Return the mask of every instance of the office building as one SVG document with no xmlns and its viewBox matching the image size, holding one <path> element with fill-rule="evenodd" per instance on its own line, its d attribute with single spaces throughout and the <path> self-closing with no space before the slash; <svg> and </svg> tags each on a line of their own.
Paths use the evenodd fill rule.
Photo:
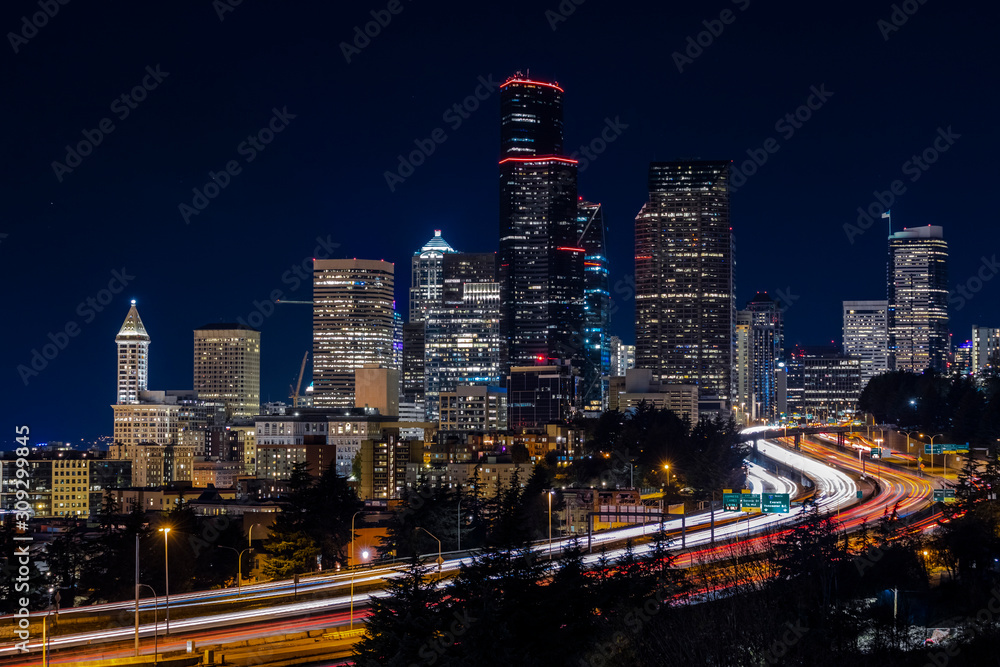
<svg viewBox="0 0 1000 667">
<path fill-rule="evenodd" d="M 425 325 L 422 321 L 403 324 L 403 340 L 402 385 L 401 402 L 414 403 L 422 403 L 424 396 L 424 368 L 425 346 Z"/>
<path fill-rule="evenodd" d="M 969 375 L 973 374 L 973 340 L 967 340 L 955 348 L 951 370 L 954 374 Z"/>
<path fill-rule="evenodd" d="M 610 323 L 610 299 L 609 272 L 602 205 L 585 201 L 578 201 L 579 223 L 582 227 L 581 246 L 585 249 L 584 266 L 584 342 L 586 354 L 583 359 L 584 364 L 581 370 L 581 407 L 586 412 L 599 412 L 604 409 L 604 398 L 607 394 L 609 373 L 611 368 L 611 353 L 609 327 Z"/>
<path fill-rule="evenodd" d="M 202 400 L 224 403 L 227 419 L 254 417 L 260 410 L 260 332 L 246 325 L 233 323 L 205 325 L 194 330 L 194 389 Z"/>
<path fill-rule="evenodd" d="M 289 446 L 322 446 L 328 448 L 323 451 L 322 464 L 327 466 L 335 462 L 337 475 L 351 477 L 353 460 L 360 450 L 362 441 L 380 432 L 383 423 L 394 424 L 398 418 L 380 415 L 375 408 L 352 408 L 335 409 L 299 408 L 294 414 L 276 415 L 260 415 L 255 421 L 255 436 L 257 455 L 258 478 L 270 474 L 283 474 L 273 463 L 271 472 L 260 470 L 261 447 L 274 445 Z M 297 456 L 303 461 L 307 455 L 317 462 L 320 454 L 304 448 L 300 451 L 290 450 L 286 453 Z M 268 455 L 273 457 L 280 453 L 272 449 Z"/>
<path fill-rule="evenodd" d="M 394 264 L 378 260 L 314 260 L 313 377 L 313 403 L 318 407 L 351 407 L 355 406 L 354 393 L 355 370 L 367 364 L 379 364 L 390 368 L 394 363 Z"/>
<path fill-rule="evenodd" d="M 742 388 L 748 395 L 738 394 L 741 402 L 745 402 L 744 409 L 751 419 L 772 419 L 777 411 L 777 399 L 775 373 L 783 352 L 783 334 L 782 313 L 776 302 L 765 292 L 758 292 L 755 296 L 737 316 L 737 375 L 748 373 L 748 378 L 737 378 L 737 385 L 744 384 Z M 749 325 L 748 330 L 741 333 L 750 336 L 746 342 L 740 342 L 741 322 L 744 328 Z M 746 349 L 740 350 L 741 344 Z"/>
<path fill-rule="evenodd" d="M 890 367 L 895 370 L 922 373 L 927 367 L 941 372 L 946 371 L 949 348 L 947 267 L 948 251 L 942 227 L 929 225 L 893 233 L 889 238 L 888 286 Z"/>
<path fill-rule="evenodd" d="M 990 366 L 996 369 L 1000 358 L 1000 328 L 984 327 L 973 324 L 971 343 L 971 373 L 979 375 L 985 367 Z"/>
<path fill-rule="evenodd" d="M 195 453 L 193 447 L 173 444 L 162 445 L 153 443 L 141 443 L 135 446 L 132 461 L 132 476 L 133 486 L 142 487 L 163 486 L 180 483 L 190 484 L 193 478 Z"/>
<path fill-rule="evenodd" d="M 93 518 L 101 511 L 105 490 L 127 487 L 132 484 L 131 473 L 132 465 L 130 461 L 112 461 L 95 456 L 89 452 L 67 451 L 35 453 L 25 457 L 25 466 L 19 465 L 12 452 L 0 457 L 0 509 L 13 513 L 20 499 L 28 501 L 32 518 Z M 28 475 L 27 498 L 23 496 L 25 489 L 16 471 L 26 466 Z"/>
<path fill-rule="evenodd" d="M 209 429 L 225 423 L 225 405 L 221 402 L 203 400 L 192 390 L 169 390 L 165 391 L 143 391 L 138 394 L 138 402 L 133 404 L 120 404 L 111 406 L 114 412 L 113 443 L 109 450 L 110 457 L 117 460 L 134 460 L 134 446 L 141 443 L 174 444 L 192 447 L 196 457 L 208 455 Z"/>
<path fill-rule="evenodd" d="M 506 346 L 503 368 L 553 363 L 557 360 L 570 360 L 580 369 L 586 356 L 583 339 L 584 317 L 584 250 L 577 202 L 577 161 L 563 155 L 563 89 L 556 84 L 533 80 L 516 74 L 501 85 L 501 128 L 499 254 L 501 301 L 504 305 L 501 330 Z"/>
<path fill-rule="evenodd" d="M 139 401 L 138 394 L 148 388 L 148 353 L 150 338 L 136 309 L 136 302 L 132 299 L 130 309 L 115 339 L 118 353 L 117 392 L 116 404 L 133 404 Z"/>
<path fill-rule="evenodd" d="M 860 379 L 860 359 L 846 355 L 837 346 L 797 346 L 790 351 L 786 365 L 787 373 L 787 407 L 790 414 L 811 420 L 834 420 L 855 408 L 861 390 Z"/>
<path fill-rule="evenodd" d="M 501 351 L 503 344 L 500 331 L 501 307 L 501 286 L 496 280 L 496 255 L 492 253 L 457 253 L 447 255 L 443 262 L 444 284 L 441 304 L 428 309 L 425 324 L 424 347 L 424 398 L 427 421 L 437 421 L 439 417 L 439 397 L 442 392 L 454 391 L 460 384 L 472 384 L 497 386 L 501 384 Z"/>
<path fill-rule="evenodd" d="M 627 370 L 635 367 L 635 346 L 622 343 L 621 339 L 617 336 L 610 336 L 609 340 L 610 354 L 610 363 L 609 376 L 624 377 Z"/>
<path fill-rule="evenodd" d="M 636 217 L 635 237 L 636 287 L 636 367 L 651 369 L 655 379 L 663 382 L 698 385 L 702 396 L 713 396 L 723 403 L 731 401 L 733 392 L 734 333 L 736 316 L 734 282 L 734 239 L 730 222 L 729 187 L 730 161 L 680 161 L 651 163 L 648 176 L 649 199 Z"/>
<path fill-rule="evenodd" d="M 564 422 L 574 414 L 579 394 L 579 375 L 568 360 L 553 364 L 519 367 L 512 367 L 507 380 L 508 414 L 508 426 L 511 430 L 542 429 L 548 424 Z"/>
<path fill-rule="evenodd" d="M 860 363 L 860 381 L 863 389 L 873 377 L 889 371 L 889 360 L 888 301 L 843 301 L 843 350 L 846 355 L 858 358 Z"/>
<path fill-rule="evenodd" d="M 426 309 L 440 303 L 443 283 L 443 259 L 446 254 L 457 252 L 441 237 L 441 230 L 434 230 L 434 236 L 415 253 L 411 260 L 411 280 L 409 294 L 409 323 L 423 322 L 426 316 Z"/>
<path fill-rule="evenodd" d="M 611 377 L 611 389 L 609 393 L 609 410 L 627 411 L 638 407 L 640 403 L 645 403 L 653 408 L 670 410 L 683 419 L 688 419 L 693 425 L 699 421 L 699 391 L 696 385 L 662 383 L 654 380 L 652 371 L 645 369 L 629 369 L 624 377 Z"/>
<path fill-rule="evenodd" d="M 445 431 L 467 431 L 482 432 L 507 430 L 507 392 L 505 388 L 477 385 L 459 385 L 455 390 L 441 393 L 440 400 L 440 430 Z"/>
<path fill-rule="evenodd" d="M 754 391 L 752 314 L 747 311 L 737 311 L 735 331 L 735 349 L 734 353 L 735 361 L 734 373 L 735 377 L 735 393 L 733 401 L 733 407 L 736 412 L 736 419 L 739 424 L 748 424 L 756 419 L 756 399 Z"/>
<path fill-rule="evenodd" d="M 398 371 L 399 375 L 399 391 L 402 391 L 403 346 L 403 329 L 404 323 L 402 317 L 396 308 L 396 304 L 394 300 L 393 305 L 393 341 L 392 345 L 393 353 L 393 357 L 391 367 Z"/>
</svg>

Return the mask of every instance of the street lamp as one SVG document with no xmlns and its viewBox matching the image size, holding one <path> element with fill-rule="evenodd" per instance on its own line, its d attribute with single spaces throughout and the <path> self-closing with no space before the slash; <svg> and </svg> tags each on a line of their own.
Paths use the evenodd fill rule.
<svg viewBox="0 0 1000 667">
<path fill-rule="evenodd" d="M 548 542 L 549 560 L 552 561 L 552 498 L 555 491 L 550 489 L 547 493 L 548 503 Z"/>
<path fill-rule="evenodd" d="M 154 664 L 156 664 L 158 648 L 158 632 L 157 609 L 157 597 L 155 591 L 152 586 L 145 584 L 137 583 L 136 590 L 143 586 L 150 589 L 153 594 L 153 598 L 154 604 L 153 608 L 154 614 Z M 137 639 L 138 637 L 138 625 L 137 627 Z"/>
<path fill-rule="evenodd" d="M 425 528 L 417 526 L 414 530 L 421 530 L 426 533 L 438 542 L 439 549 L 439 553 L 437 562 L 438 566 L 438 580 L 440 580 L 443 561 L 441 547 L 441 540 L 439 539 L 427 530 Z"/>
<path fill-rule="evenodd" d="M 164 536 L 165 570 L 165 606 L 166 610 L 165 615 L 165 635 L 169 635 L 169 572 L 168 549 L 168 536 L 171 528 L 167 527 L 165 528 L 160 528 L 158 532 L 163 532 Z"/>
<path fill-rule="evenodd" d="M 358 511 L 352 516 L 351 527 L 351 552 L 349 560 L 349 565 L 351 568 L 351 583 L 350 606 L 350 629 L 353 629 L 353 615 L 354 599 L 355 559 L 355 531 L 354 533 L 355 518 L 363 511 Z"/>
<path fill-rule="evenodd" d="M 458 543 L 457 550 L 461 552 L 461 509 L 462 499 L 460 496 L 458 500 L 457 517 L 457 537 Z"/>
<path fill-rule="evenodd" d="M 220 545 L 220 547 L 224 549 L 231 550 L 238 554 L 238 597 L 242 596 L 241 595 L 241 591 L 242 569 L 241 570 L 242 562 L 242 554 L 252 550 L 252 548 L 243 549 L 242 551 L 238 551 L 236 548 Z"/>
</svg>

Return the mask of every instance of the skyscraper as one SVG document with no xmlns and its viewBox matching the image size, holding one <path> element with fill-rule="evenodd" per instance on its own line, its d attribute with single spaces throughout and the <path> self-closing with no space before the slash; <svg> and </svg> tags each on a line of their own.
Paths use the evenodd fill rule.
<svg viewBox="0 0 1000 667">
<path fill-rule="evenodd" d="M 787 409 L 790 414 L 832 420 L 855 408 L 861 390 L 859 358 L 845 356 L 839 348 L 832 346 L 796 346 L 789 352 L 787 366 Z"/>
<path fill-rule="evenodd" d="M 421 321 L 403 324 L 403 355 L 402 378 L 403 387 L 400 400 L 405 403 L 423 403 L 424 397 L 424 364 L 425 348 L 424 333 L 425 323 Z"/>
<path fill-rule="evenodd" d="M 433 421 L 439 418 L 439 397 L 442 392 L 453 392 L 462 384 L 499 386 L 501 382 L 500 286 L 496 279 L 496 255 L 492 253 L 457 253 L 446 256 L 443 263 L 443 294 L 441 303 L 427 310 L 424 341 L 424 394 L 427 419 Z"/>
<path fill-rule="evenodd" d="M 753 336 L 752 315 L 749 311 L 741 310 L 736 315 L 734 363 L 735 392 L 732 404 L 737 413 L 737 420 L 742 424 L 746 424 L 756 418 L 756 398 L 754 390 L 753 353 Z"/>
<path fill-rule="evenodd" d="M 608 261 L 606 247 L 602 205 L 581 200 L 578 203 L 579 223 L 582 227 L 581 245 L 586 251 L 584 259 L 584 341 L 586 348 L 581 386 L 581 405 L 585 411 L 601 411 L 604 407 L 604 398 L 607 393 L 611 361 L 609 328 L 610 318 L 610 297 Z"/>
<path fill-rule="evenodd" d="M 136 308 L 136 301 L 132 299 L 130 308 L 120 330 L 115 339 L 118 355 L 117 392 L 116 404 L 139 404 L 139 393 L 148 389 L 148 349 L 151 342 Z"/>
<path fill-rule="evenodd" d="M 680 161 L 651 163 L 648 176 L 649 199 L 636 217 L 635 238 L 636 285 L 636 367 L 653 370 L 654 379 L 667 382 L 697 384 L 703 396 L 715 395 L 726 402 L 732 398 L 735 314 L 734 267 L 734 240 L 730 224 L 729 181 L 730 165 L 729 161 Z"/>
<path fill-rule="evenodd" d="M 442 284 L 442 264 L 444 254 L 456 252 L 441 236 L 441 230 L 434 230 L 434 236 L 413 255 L 411 262 L 411 280 L 409 294 L 409 322 L 419 322 L 424 320 L 427 307 L 440 303 Z"/>
<path fill-rule="evenodd" d="M 888 301 L 843 301 L 843 350 L 846 355 L 860 359 L 860 380 L 862 389 L 874 377 L 889 370 L 888 329 Z"/>
<path fill-rule="evenodd" d="M 888 286 L 890 368 L 920 373 L 929 368 L 944 372 L 947 367 L 949 347 L 947 273 L 948 250 L 942 227 L 930 225 L 896 232 L 889 237 Z"/>
<path fill-rule="evenodd" d="M 750 314 L 751 328 L 751 350 L 753 391 L 756 397 L 756 418 L 772 419 L 776 412 L 777 393 L 775 375 L 779 361 L 783 355 L 783 325 L 781 308 L 766 292 L 759 292 L 746 304 L 746 311 Z"/>
<path fill-rule="evenodd" d="M 317 407 L 354 407 L 355 370 L 367 364 L 380 364 L 392 369 L 394 362 L 394 265 L 388 262 L 376 260 L 339 259 L 314 261 L 313 368 L 313 401 Z"/>
<path fill-rule="evenodd" d="M 403 347 L 403 330 L 404 322 L 402 317 L 396 307 L 395 301 L 393 301 L 393 355 L 391 367 L 399 373 L 400 385 L 399 389 L 402 390 Z"/>
<path fill-rule="evenodd" d="M 560 359 L 571 360 L 579 367 L 586 355 L 583 337 L 584 322 L 584 250 L 577 206 L 577 161 L 563 155 L 562 88 L 555 84 L 532 80 L 516 75 L 501 85 L 501 137 L 499 247 L 501 302 L 505 305 L 500 327 L 507 346 L 504 367 L 544 364 Z"/>
<path fill-rule="evenodd" d="M 221 402 L 225 405 L 226 419 L 252 417 L 260 413 L 260 331 L 245 325 L 233 323 L 205 325 L 194 330 L 194 389 L 200 399 Z"/>
</svg>

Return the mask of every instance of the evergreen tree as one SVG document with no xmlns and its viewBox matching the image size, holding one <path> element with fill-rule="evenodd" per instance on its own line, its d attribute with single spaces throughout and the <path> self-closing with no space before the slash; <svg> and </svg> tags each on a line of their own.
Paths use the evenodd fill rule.
<svg viewBox="0 0 1000 667">
<path fill-rule="evenodd" d="M 440 631 L 448 626 L 442 619 L 441 605 L 443 594 L 435 585 L 434 576 L 414 560 L 402 576 L 388 579 L 384 596 L 372 596 L 370 603 L 370 614 L 365 623 L 365 634 L 354 647 L 354 662 L 361 667 L 401 667 L 417 664 L 434 664 L 443 652 L 444 637 Z"/>
<path fill-rule="evenodd" d="M 302 574 L 314 570 L 316 565 L 316 557 L 320 552 L 320 548 L 309 534 L 301 528 L 295 520 L 283 517 L 280 513 L 271 528 L 269 536 L 263 545 L 267 557 L 262 567 L 264 576 L 273 579 L 287 579 L 297 574 Z"/>
</svg>

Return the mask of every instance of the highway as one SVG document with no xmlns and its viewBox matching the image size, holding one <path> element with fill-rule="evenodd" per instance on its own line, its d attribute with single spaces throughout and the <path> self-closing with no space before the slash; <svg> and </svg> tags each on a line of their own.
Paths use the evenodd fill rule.
<svg viewBox="0 0 1000 667">
<path fill-rule="evenodd" d="M 289 580 L 244 586 L 241 599 L 262 601 L 266 597 L 277 597 L 274 604 L 262 608 L 227 611 L 222 607 L 238 598 L 236 589 L 208 591 L 171 596 L 171 608 L 200 607 L 204 612 L 192 618 L 172 618 L 170 648 L 183 648 L 184 636 L 196 637 L 201 644 L 235 640 L 240 637 L 254 638 L 346 624 L 350 598 L 346 589 L 351 583 L 349 571 L 303 579 L 298 586 L 299 593 L 331 592 L 331 596 L 316 600 L 287 601 L 294 585 Z M 876 505 L 869 502 L 851 509 L 857 502 L 857 485 L 842 469 L 851 470 L 852 457 L 831 452 L 819 445 L 804 445 L 802 454 L 773 443 L 759 442 L 760 453 L 806 475 L 816 484 L 817 502 L 824 511 L 840 512 L 843 520 L 857 526 L 864 517 L 881 516 L 882 506 L 899 501 L 902 509 L 915 511 L 926 502 L 929 490 L 917 501 L 912 496 L 929 488 L 928 481 L 896 472 L 889 475 Z M 54 661 L 111 655 L 93 645 L 119 641 L 112 653 L 130 655 L 132 648 L 120 648 L 134 636 L 132 623 L 133 601 L 126 601 L 62 611 L 61 615 L 76 614 L 118 614 L 119 627 L 56 636 L 50 639 L 50 649 L 63 649 Z M 715 540 L 721 542 L 772 531 L 775 527 L 794 518 L 794 514 L 756 514 L 747 519 L 745 513 L 715 511 Z M 728 554 L 729 545 L 710 546 L 709 513 L 687 516 L 687 548 L 677 564 L 685 566 Z M 748 476 L 754 493 L 767 490 L 795 494 L 798 487 L 791 481 L 771 473 L 759 465 L 749 464 Z M 656 524 L 604 531 L 593 536 L 594 549 L 651 534 Z M 391 566 L 356 571 L 355 584 L 359 587 L 381 583 L 398 573 Z M 441 570 L 447 576 L 471 559 L 467 554 L 450 554 Z M 140 626 L 143 653 L 152 651 L 153 624 Z M 0 651 L 4 664 L 37 664 L 37 659 L 22 663 L 15 658 L 9 645 Z M 357 594 L 354 605 L 359 618 L 369 595 L 380 595 L 378 591 Z M 663 522 L 667 532 L 680 531 L 680 518 Z M 572 536 L 552 540 L 554 550 L 571 543 Z M 29 647 L 37 657 L 41 639 L 34 633 Z M 543 541 L 532 548 L 544 558 L 549 546 Z M 645 553 L 653 545 L 644 542 L 633 547 L 637 553 Z M 605 556 L 613 558 L 622 553 L 622 548 L 608 548 Z M 592 552 L 584 561 L 594 564 L 600 556 Z M 153 600 L 146 599 L 140 606 L 151 609 Z M 80 647 L 66 654 L 65 648 Z"/>
</svg>

